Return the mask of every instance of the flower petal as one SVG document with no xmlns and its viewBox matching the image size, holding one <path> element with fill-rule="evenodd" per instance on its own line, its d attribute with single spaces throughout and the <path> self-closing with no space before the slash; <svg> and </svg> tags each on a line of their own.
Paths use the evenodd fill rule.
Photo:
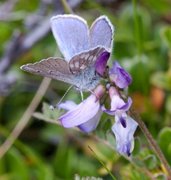
<svg viewBox="0 0 171 180">
<path fill-rule="evenodd" d="M 65 101 L 67 102 L 60 103 L 58 106 L 59 109 L 70 110 L 74 109 L 75 107 L 76 109 L 77 104 L 75 102 L 71 101 Z"/>
<path fill-rule="evenodd" d="M 112 116 L 114 116 L 116 112 L 116 111 L 117 110 L 113 111 L 106 109 L 103 105 L 101 108 L 103 112 L 104 112 Z"/>
<path fill-rule="evenodd" d="M 106 69 L 107 62 L 109 58 L 110 54 L 110 53 L 106 51 L 104 52 L 100 55 L 96 61 L 95 66 L 96 71 L 99 75 L 104 76 Z"/>
<path fill-rule="evenodd" d="M 120 121 L 120 122 L 125 129 L 127 125 L 126 120 L 122 115 L 119 119 Z"/>
<path fill-rule="evenodd" d="M 120 121 L 118 116 L 116 116 L 116 121 L 114 125 L 112 126 L 112 130 L 115 135 L 116 141 L 116 147 L 118 152 L 124 155 L 126 155 L 130 156 L 131 153 L 133 149 L 133 144 L 134 139 L 133 135 L 137 127 L 138 123 L 131 118 L 132 117 L 127 116 L 126 121 L 126 128 L 124 128 Z"/>
<path fill-rule="evenodd" d="M 99 122 L 100 118 L 102 114 L 102 112 L 100 109 L 95 116 L 88 121 L 78 126 L 80 129 L 81 130 L 87 133 L 88 133 L 94 130 L 94 128 L 95 130 Z"/>
<path fill-rule="evenodd" d="M 88 121 L 96 115 L 100 107 L 100 103 L 99 102 L 96 98 L 96 96 L 92 94 L 88 98 L 78 105 L 73 109 L 69 111 L 65 114 L 60 117 L 59 119 L 63 125 L 64 127 L 68 128 L 81 125 L 81 124 L 86 122 Z"/>
<path fill-rule="evenodd" d="M 129 96 L 127 103 L 126 103 L 122 106 L 119 108 L 118 109 L 118 110 L 127 111 L 129 110 L 132 104 L 132 100 Z"/>
<path fill-rule="evenodd" d="M 114 62 L 113 67 L 109 70 L 109 74 L 111 81 L 112 81 L 120 88 L 126 88 L 132 81 L 132 79 L 129 73 L 127 71 L 126 72 L 124 68 L 122 68 L 118 62 Z"/>
<path fill-rule="evenodd" d="M 123 105 L 124 107 L 126 103 L 123 101 L 124 100 L 120 98 L 119 95 L 114 95 L 111 100 L 111 110 L 114 111 L 120 109 L 122 109 Z"/>
<path fill-rule="evenodd" d="M 111 109 L 109 110 L 105 109 L 104 105 L 102 108 L 102 110 L 110 115 L 119 115 L 121 116 L 124 112 L 128 111 L 132 103 L 132 99 L 130 98 L 129 97 L 127 102 L 124 102 L 122 98 L 119 98 L 121 97 L 117 94 L 113 94 L 113 95 L 114 96 L 110 95 L 111 97 Z M 110 93 L 110 89 L 109 92 Z"/>
</svg>

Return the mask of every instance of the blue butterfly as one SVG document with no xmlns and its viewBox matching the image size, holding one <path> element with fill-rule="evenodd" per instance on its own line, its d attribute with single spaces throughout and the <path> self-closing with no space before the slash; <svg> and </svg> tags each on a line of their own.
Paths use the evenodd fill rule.
<svg viewBox="0 0 171 180">
<path fill-rule="evenodd" d="M 90 28 L 88 26 L 86 21 L 82 18 L 76 15 L 58 15 L 51 18 L 51 28 L 56 41 L 60 50 L 64 57 L 64 59 L 57 57 L 51 57 L 40 61 L 33 64 L 28 64 L 21 66 L 21 69 L 41 76 L 47 77 L 65 82 L 77 87 L 81 91 L 86 91 L 94 89 L 99 83 L 101 77 L 99 73 L 97 73 L 95 66 L 97 62 L 104 58 L 108 59 L 112 49 L 113 38 L 114 30 L 112 24 L 106 16 L 101 16 L 94 21 Z M 105 51 L 108 56 L 104 56 Z"/>
</svg>

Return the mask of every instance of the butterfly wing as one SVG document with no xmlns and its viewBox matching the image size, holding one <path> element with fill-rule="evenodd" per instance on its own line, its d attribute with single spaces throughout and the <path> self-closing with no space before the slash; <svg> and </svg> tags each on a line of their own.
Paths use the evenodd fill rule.
<svg viewBox="0 0 171 180">
<path fill-rule="evenodd" d="M 74 84 L 74 76 L 71 72 L 69 68 L 69 64 L 65 61 L 63 59 L 59 58 L 50 57 L 50 58 L 42 60 L 39 62 L 34 63 L 32 64 L 28 64 L 21 66 L 21 69 L 28 72 L 39 75 L 46 77 L 47 77 L 58 80 L 63 81 L 70 84 Z"/>
<path fill-rule="evenodd" d="M 110 53 L 112 49 L 113 38 L 114 30 L 112 25 L 109 19 L 105 16 L 101 16 L 95 20 L 90 29 L 90 47 L 93 48 L 98 46 L 102 46 L 106 48 Z"/>
<path fill-rule="evenodd" d="M 105 48 L 101 47 L 97 47 L 97 48 L 81 53 L 75 56 L 70 60 L 69 65 L 70 71 L 74 74 L 79 74 L 80 72 L 93 65 L 101 54 L 102 52 L 106 51 Z"/>
<path fill-rule="evenodd" d="M 72 57 L 81 52 L 89 49 L 89 35 L 88 37 L 89 32 L 87 24 L 85 20 L 78 16 L 74 15 L 58 15 L 51 18 L 51 26 L 53 34 L 59 47 L 59 48 L 67 61 L 69 61 Z"/>
</svg>

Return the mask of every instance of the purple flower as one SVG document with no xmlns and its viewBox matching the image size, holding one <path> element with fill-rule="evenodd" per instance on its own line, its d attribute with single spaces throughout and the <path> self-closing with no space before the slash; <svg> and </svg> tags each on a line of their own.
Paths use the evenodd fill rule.
<svg viewBox="0 0 171 180">
<path fill-rule="evenodd" d="M 81 130 L 88 133 L 96 129 L 97 126 L 100 120 L 102 113 L 103 113 L 101 109 L 99 109 L 99 110 L 93 118 L 92 118 L 88 121 L 78 126 L 80 130 Z"/>
<path fill-rule="evenodd" d="M 115 135 L 116 141 L 116 148 L 119 153 L 125 155 L 130 156 L 132 151 L 134 147 L 134 138 L 133 136 L 138 124 L 132 118 L 128 116 L 124 117 L 126 118 L 126 122 L 127 126 L 125 127 L 123 127 L 123 126 L 117 116 L 116 116 L 114 125 L 112 126 L 112 130 Z"/>
<path fill-rule="evenodd" d="M 109 59 L 110 53 L 106 51 L 104 52 L 100 55 L 96 61 L 95 66 L 96 71 L 100 76 L 104 76 L 105 74 L 106 67 L 108 59 Z"/>
<path fill-rule="evenodd" d="M 109 70 L 109 74 L 110 80 L 116 84 L 116 86 L 118 86 L 120 88 L 126 88 L 132 81 L 132 79 L 129 73 L 124 70 L 124 68 L 122 68 L 118 62 L 114 62 L 113 65 L 113 67 Z"/>
<path fill-rule="evenodd" d="M 62 109 L 68 110 L 68 112 L 61 116 L 59 119 L 64 127 L 67 128 L 75 127 L 76 126 L 85 132 L 90 132 L 94 130 L 97 126 L 99 122 L 102 112 L 100 108 L 100 102 L 99 98 L 103 95 L 104 91 L 104 89 L 102 85 L 100 85 L 95 89 L 94 94 L 92 94 L 86 99 L 79 104 L 78 105 L 71 101 L 66 101 L 65 103 L 61 103 L 59 106 L 59 108 L 64 108 Z"/>
<path fill-rule="evenodd" d="M 131 97 L 130 99 L 129 97 L 127 102 L 122 101 L 124 100 L 122 99 L 121 99 L 117 91 L 114 87 L 112 87 L 109 89 L 109 93 L 111 100 L 111 108 L 112 109 L 108 110 L 103 107 L 104 112 L 108 113 L 109 114 L 118 118 L 123 126 L 124 127 L 126 127 L 126 122 L 125 118 L 127 115 L 126 116 L 126 111 L 128 111 L 132 103 Z"/>
<path fill-rule="evenodd" d="M 112 130 L 115 135 L 116 139 L 116 147 L 118 152 L 122 154 L 130 156 L 131 153 L 133 149 L 133 135 L 136 129 L 137 125 L 137 124 L 132 118 L 128 116 L 126 112 L 128 111 L 132 103 L 131 97 L 130 99 L 129 97 L 127 102 L 125 102 L 123 101 L 115 87 L 110 87 L 109 92 L 109 93 L 111 100 L 111 109 L 109 110 L 104 109 L 105 112 L 113 116 L 115 116 L 115 122 L 113 126 L 112 125 Z"/>
<path fill-rule="evenodd" d="M 64 103 L 60 103 L 58 106 L 58 108 L 68 110 L 68 111 L 73 109 L 76 108 L 77 104 L 75 102 L 71 101 L 67 101 Z"/>
</svg>

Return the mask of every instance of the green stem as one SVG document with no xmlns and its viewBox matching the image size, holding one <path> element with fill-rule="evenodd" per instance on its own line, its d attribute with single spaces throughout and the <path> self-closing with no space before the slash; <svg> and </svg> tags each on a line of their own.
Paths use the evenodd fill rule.
<svg viewBox="0 0 171 180">
<path fill-rule="evenodd" d="M 74 13 L 66 1 L 67 0 L 61 0 L 62 4 L 64 8 L 65 13 L 68 13 L 73 14 Z"/>
<path fill-rule="evenodd" d="M 99 159 L 99 158 L 90 146 L 88 146 L 88 147 L 92 153 L 93 153 L 95 157 L 103 166 L 109 174 L 113 180 L 117 180 L 116 179 L 110 171 L 103 162 L 103 161 Z"/>
<path fill-rule="evenodd" d="M 49 78 L 44 78 L 41 83 L 33 99 L 28 107 L 19 121 L 3 144 L 0 147 L 0 158 L 2 158 L 5 154 L 8 151 L 15 141 L 19 136 L 28 123 L 33 113 L 38 106 L 45 93 L 48 88 L 51 81 Z"/>
<path fill-rule="evenodd" d="M 137 45 L 138 51 L 138 55 L 141 55 L 142 51 L 141 37 L 139 23 L 137 12 L 136 5 L 136 0 L 132 0 L 133 7 L 134 19 L 134 24 L 135 36 L 135 40 Z"/>
<path fill-rule="evenodd" d="M 150 132 L 147 128 L 145 124 L 137 114 L 136 115 L 136 120 L 138 124 L 146 138 L 150 146 L 156 154 L 160 160 L 164 167 L 167 172 L 168 178 L 168 180 L 171 180 L 171 169 L 166 159 L 157 143 Z M 134 115 L 136 114 L 134 113 L 133 113 Z"/>
</svg>

